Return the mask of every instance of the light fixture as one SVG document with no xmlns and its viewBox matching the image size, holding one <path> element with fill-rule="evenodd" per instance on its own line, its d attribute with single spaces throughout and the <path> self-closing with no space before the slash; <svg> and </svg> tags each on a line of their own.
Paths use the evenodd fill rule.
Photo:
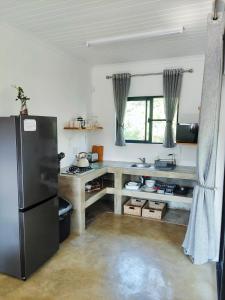
<svg viewBox="0 0 225 300">
<path fill-rule="evenodd" d="M 88 47 L 97 45 L 106 44 L 110 43 L 127 41 L 134 40 L 152 38 L 161 37 L 173 35 L 180 34 L 184 32 L 184 28 L 182 25 L 181 27 L 166 29 L 157 30 L 148 32 L 146 32 L 131 34 L 116 36 L 112 37 L 108 37 L 92 40 L 86 42 L 86 46 Z"/>
</svg>

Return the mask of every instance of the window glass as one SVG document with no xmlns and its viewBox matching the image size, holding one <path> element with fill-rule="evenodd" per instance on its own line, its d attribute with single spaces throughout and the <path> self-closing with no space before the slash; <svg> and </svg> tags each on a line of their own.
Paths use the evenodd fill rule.
<svg viewBox="0 0 225 300">
<path fill-rule="evenodd" d="M 151 108 L 150 101 L 147 101 L 147 109 L 146 116 L 147 114 L 147 118 L 146 122 L 147 120 L 146 129 L 146 139 L 148 142 L 149 137 L 151 136 L 150 131 L 150 125 L 149 120 L 151 112 Z"/>
<path fill-rule="evenodd" d="M 125 139 L 128 140 L 145 140 L 145 133 L 146 113 L 146 101 L 128 101 L 126 110 L 124 126 L 125 135 Z"/>
<path fill-rule="evenodd" d="M 164 109 L 164 101 L 163 97 L 152 97 L 142 97 L 128 98 L 127 106 L 125 116 L 124 131 L 125 135 L 125 139 L 127 142 L 152 143 L 163 143 L 166 124 L 166 119 Z M 176 112 L 173 123 L 174 133 L 176 132 L 177 116 L 177 112 Z"/>
<path fill-rule="evenodd" d="M 152 124 L 152 143 L 163 143 L 164 136 L 166 123 L 165 121 L 153 121 Z"/>
<path fill-rule="evenodd" d="M 164 99 L 162 98 L 153 98 L 153 119 L 165 119 L 164 104 Z"/>
</svg>

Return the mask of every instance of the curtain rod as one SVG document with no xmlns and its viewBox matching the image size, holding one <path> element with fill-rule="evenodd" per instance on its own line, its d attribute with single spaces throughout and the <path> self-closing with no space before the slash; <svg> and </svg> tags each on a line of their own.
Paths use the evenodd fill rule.
<svg viewBox="0 0 225 300">
<path fill-rule="evenodd" d="M 157 75 L 161 75 L 164 73 L 162 72 L 155 72 L 157 73 L 152 73 L 136 74 L 132 74 L 131 77 L 137 77 L 146 76 Z M 193 69 L 183 69 L 183 71 L 181 72 L 186 73 L 193 73 Z M 107 75 L 106 78 L 106 79 L 110 79 L 114 76 Z"/>
</svg>

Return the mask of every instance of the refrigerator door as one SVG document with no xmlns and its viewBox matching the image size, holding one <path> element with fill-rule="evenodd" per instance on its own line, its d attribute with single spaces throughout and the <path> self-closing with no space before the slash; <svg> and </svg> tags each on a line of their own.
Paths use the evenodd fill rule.
<svg viewBox="0 0 225 300">
<path fill-rule="evenodd" d="M 59 231 L 58 208 L 58 198 L 53 198 L 27 211 L 18 213 L 20 214 L 22 246 L 22 270 L 23 278 L 25 279 L 52 256 L 59 248 Z"/>
<path fill-rule="evenodd" d="M 58 160 L 57 155 L 57 119 L 53 117 L 25 116 L 27 117 L 19 117 L 18 124 L 20 138 L 19 153 L 20 158 L 19 163 L 19 177 L 21 190 L 20 191 L 20 199 L 19 208 L 24 209 L 28 208 L 56 195 L 57 191 Z"/>
<path fill-rule="evenodd" d="M 0 272 L 19 277 L 21 276 L 20 246 L 19 227 L 18 202 L 17 168 L 17 156 L 16 131 L 15 118 L 10 117 L 0 117 L 0 193 Z"/>
</svg>

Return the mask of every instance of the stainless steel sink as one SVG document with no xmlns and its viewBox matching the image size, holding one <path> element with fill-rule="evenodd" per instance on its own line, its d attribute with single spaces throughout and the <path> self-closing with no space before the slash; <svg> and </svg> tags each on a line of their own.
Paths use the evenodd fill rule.
<svg viewBox="0 0 225 300">
<path fill-rule="evenodd" d="M 135 163 L 131 165 L 131 167 L 138 168 L 147 168 L 151 167 L 151 165 L 147 163 Z"/>
</svg>

